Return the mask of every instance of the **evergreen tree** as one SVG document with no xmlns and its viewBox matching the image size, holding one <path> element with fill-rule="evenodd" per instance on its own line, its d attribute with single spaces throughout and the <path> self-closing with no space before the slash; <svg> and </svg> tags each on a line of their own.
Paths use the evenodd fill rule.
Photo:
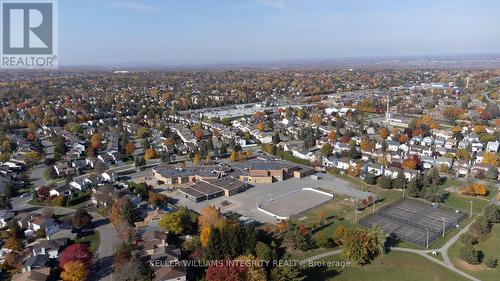
<svg viewBox="0 0 500 281">
<path fill-rule="evenodd" d="M 364 178 L 365 183 L 370 184 L 368 185 L 372 185 L 376 184 L 376 180 L 375 176 L 371 173 L 367 173 L 365 176 L 365 180 Z"/>
<path fill-rule="evenodd" d="M 392 183 L 390 177 L 384 176 L 380 176 L 378 179 L 377 183 L 380 188 L 387 189 L 391 189 L 392 187 Z"/>
<path fill-rule="evenodd" d="M 419 197 L 419 196 L 421 192 L 419 185 L 419 182 L 417 177 L 414 178 L 408 182 L 407 187 L 407 191 L 408 196 L 413 197 Z"/>
<path fill-rule="evenodd" d="M 280 142 L 281 141 L 280 138 L 279 133 L 277 132 L 273 135 L 272 140 L 273 144 L 276 144 Z"/>
<path fill-rule="evenodd" d="M 405 189 L 406 187 L 406 179 L 403 172 L 399 172 L 396 178 L 393 182 L 392 187 L 393 185 L 393 188 L 401 189 Z"/>
<path fill-rule="evenodd" d="M 208 239 L 208 243 L 206 249 L 207 258 L 211 260 L 221 260 L 224 258 L 224 254 L 223 250 L 221 246 L 223 243 L 220 230 L 216 228 L 213 228 L 211 232 Z"/>
</svg>

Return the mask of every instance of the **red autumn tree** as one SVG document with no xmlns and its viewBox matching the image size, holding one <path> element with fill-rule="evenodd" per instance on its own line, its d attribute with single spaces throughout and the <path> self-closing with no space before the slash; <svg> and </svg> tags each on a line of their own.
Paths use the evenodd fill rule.
<svg viewBox="0 0 500 281">
<path fill-rule="evenodd" d="M 196 129 L 198 130 L 195 130 L 194 134 L 197 139 L 200 140 L 204 137 L 204 133 L 203 132 L 201 129 Z"/>
<path fill-rule="evenodd" d="M 67 247 L 62 253 L 59 260 L 60 267 L 63 269 L 65 264 L 72 261 L 77 261 L 81 262 L 89 269 L 91 268 L 92 264 L 92 258 L 93 260 L 92 254 L 84 244 L 78 243 Z"/>
<path fill-rule="evenodd" d="M 231 265 L 225 262 L 221 265 L 213 265 L 209 267 L 206 272 L 206 277 L 205 275 L 207 281 L 237 281 L 244 280 L 247 270 L 247 268 L 243 266 Z"/>
</svg>

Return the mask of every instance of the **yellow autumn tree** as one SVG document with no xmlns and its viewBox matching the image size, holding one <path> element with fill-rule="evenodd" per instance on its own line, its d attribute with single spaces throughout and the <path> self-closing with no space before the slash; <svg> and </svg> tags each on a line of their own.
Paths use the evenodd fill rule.
<svg viewBox="0 0 500 281">
<path fill-rule="evenodd" d="M 207 247 L 209 238 L 212 230 L 212 227 L 208 225 L 205 225 L 200 228 L 200 242 L 202 246 L 203 247 Z"/>
<path fill-rule="evenodd" d="M 79 261 L 72 261 L 65 263 L 63 272 L 61 272 L 61 279 L 65 281 L 78 281 L 85 280 L 87 277 L 88 273 L 85 264 Z"/>
<path fill-rule="evenodd" d="M 198 166 L 198 164 L 199 166 L 201 162 L 201 158 L 200 153 L 196 153 L 194 156 L 192 161 L 194 165 Z"/>
<path fill-rule="evenodd" d="M 477 125 L 475 126 L 474 126 L 473 130 L 475 134 L 480 134 L 484 132 L 485 132 L 485 126 L 481 125 Z"/>
<path fill-rule="evenodd" d="M 263 122 L 259 122 L 257 125 L 257 129 L 262 132 L 265 130 L 265 124 Z"/>
<path fill-rule="evenodd" d="M 237 161 L 238 161 L 238 154 L 237 152 L 233 150 L 231 153 L 230 157 L 230 161 L 234 162 Z"/>
<path fill-rule="evenodd" d="M 144 155 L 144 159 L 147 160 L 153 159 L 157 157 L 156 152 L 154 149 L 150 148 L 146 150 Z"/>
<path fill-rule="evenodd" d="M 499 161 L 497 155 L 493 152 L 485 152 L 483 155 L 483 163 L 486 164 L 490 165 L 497 166 Z"/>
</svg>

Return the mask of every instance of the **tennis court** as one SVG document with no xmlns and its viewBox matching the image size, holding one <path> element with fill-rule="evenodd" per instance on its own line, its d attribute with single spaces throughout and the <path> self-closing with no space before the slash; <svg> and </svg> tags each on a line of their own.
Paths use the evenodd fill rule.
<svg viewBox="0 0 500 281">
<path fill-rule="evenodd" d="M 417 245 L 423 247 L 431 244 L 446 232 L 454 228 L 466 217 L 466 213 L 456 210 L 449 210 L 437 205 L 430 205 L 408 199 L 393 203 L 379 210 L 374 214 L 366 218 L 362 219 L 359 223 L 364 226 L 369 227 L 376 225 L 380 226 L 387 235 L 394 235 L 400 239 Z"/>
</svg>

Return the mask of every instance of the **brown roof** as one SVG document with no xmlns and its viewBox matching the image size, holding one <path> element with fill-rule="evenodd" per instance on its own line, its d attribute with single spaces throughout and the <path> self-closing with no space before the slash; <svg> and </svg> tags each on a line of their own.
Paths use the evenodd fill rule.
<svg viewBox="0 0 500 281">
<path fill-rule="evenodd" d="M 14 281 L 46 281 L 48 278 L 50 274 L 50 268 L 46 267 L 41 268 L 33 270 L 22 273 L 20 273 L 13 275 L 11 280 Z"/>
<path fill-rule="evenodd" d="M 172 279 L 181 277 L 186 275 L 186 269 L 182 266 L 161 266 L 163 267 L 159 267 L 155 268 L 155 276 L 154 281 L 160 281 Z"/>
<path fill-rule="evenodd" d="M 145 241 L 160 240 L 165 240 L 167 239 L 167 235 L 165 232 L 157 231 L 149 231 L 151 232 L 147 232 L 142 235 L 142 239 Z"/>
</svg>

